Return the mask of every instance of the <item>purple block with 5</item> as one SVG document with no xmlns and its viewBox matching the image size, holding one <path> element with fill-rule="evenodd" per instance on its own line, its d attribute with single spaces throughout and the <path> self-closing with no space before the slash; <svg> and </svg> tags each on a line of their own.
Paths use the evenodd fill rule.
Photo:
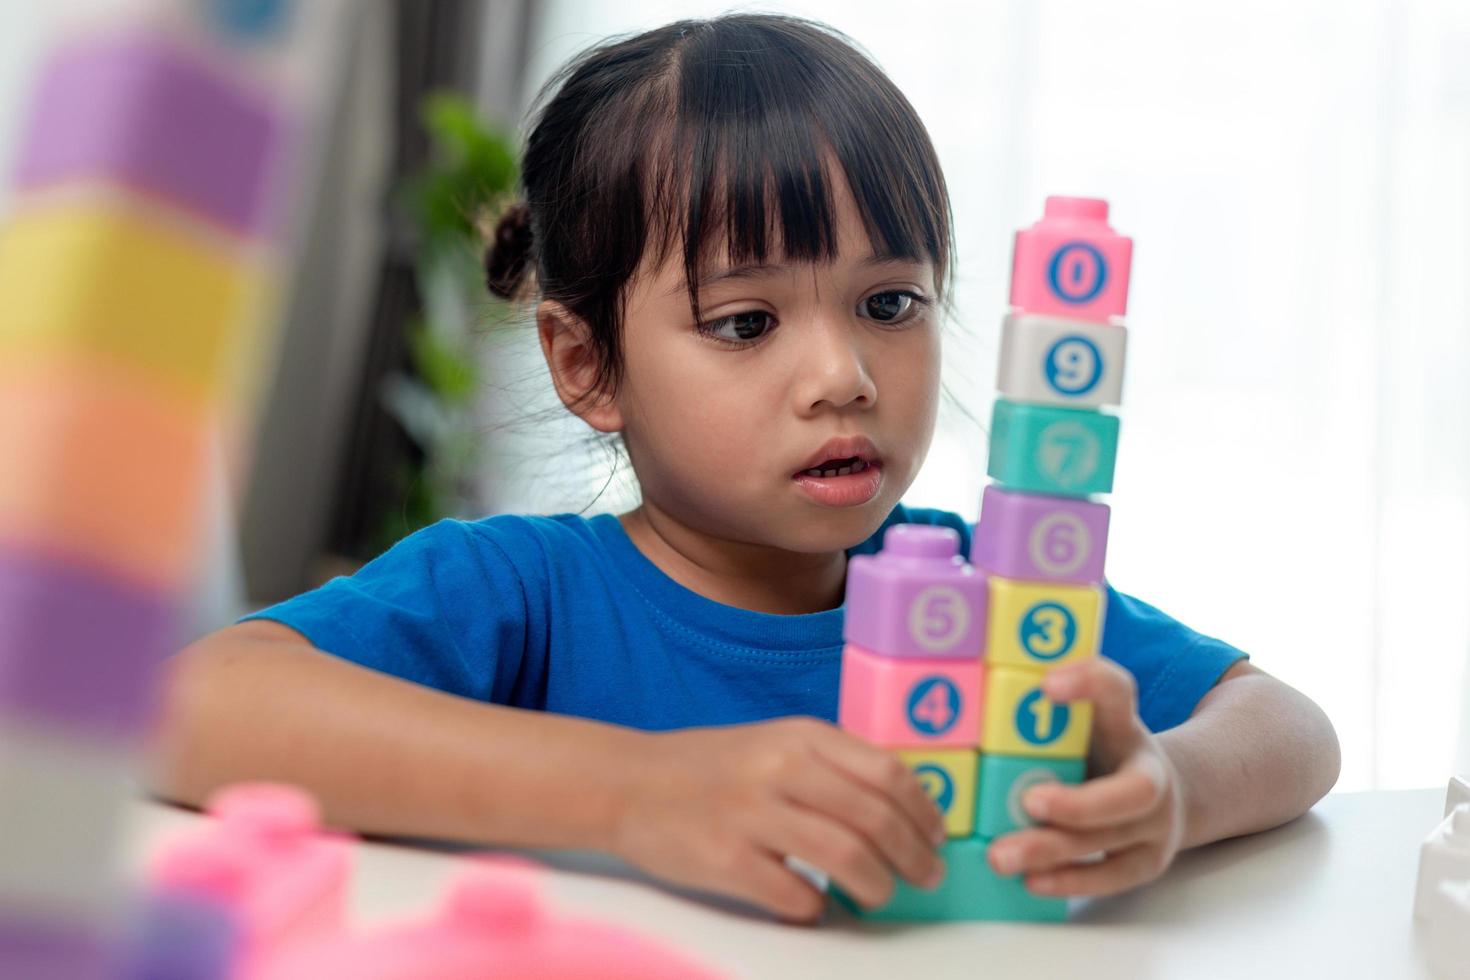
<svg viewBox="0 0 1470 980">
<path fill-rule="evenodd" d="M 899 524 L 886 530 L 880 554 L 854 556 L 849 562 L 843 639 L 880 656 L 922 658 L 979 658 L 983 648 L 988 598 L 986 575 L 959 557 L 960 537 L 953 529 L 939 526 Z"/>
</svg>

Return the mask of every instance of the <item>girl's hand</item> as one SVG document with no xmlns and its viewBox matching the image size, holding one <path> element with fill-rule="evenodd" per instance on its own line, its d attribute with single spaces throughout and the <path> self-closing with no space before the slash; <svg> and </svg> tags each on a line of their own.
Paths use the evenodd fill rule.
<svg viewBox="0 0 1470 980">
<path fill-rule="evenodd" d="M 1043 682 L 1043 694 L 1053 701 L 1092 700 L 1095 709 L 1088 772 L 1105 774 L 1076 786 L 1050 782 L 1029 789 L 1022 804 L 1033 818 L 1045 824 L 1003 835 L 990 847 L 989 858 L 997 874 L 1026 873 L 1025 886 L 1035 894 L 1055 896 L 1113 894 L 1159 877 L 1171 865 L 1184 837 L 1186 809 L 1181 778 L 1158 741 L 1137 716 L 1136 685 L 1131 673 L 1112 661 L 1097 655 L 1050 671 Z M 1078 865 L 1078 859 L 1105 851 L 1103 861 Z"/>
<path fill-rule="evenodd" d="M 748 725 L 648 734 L 643 749 L 627 760 L 627 791 L 613 829 L 611 849 L 622 858 L 670 881 L 744 898 L 789 920 L 812 921 L 822 913 L 825 896 L 784 865 L 785 856 L 795 856 L 821 869 L 865 907 L 883 904 L 892 893 L 894 871 L 921 887 L 934 887 L 943 877 L 943 866 L 935 850 L 944 837 L 942 817 L 911 771 L 895 756 L 814 718 L 792 718 Z"/>
</svg>

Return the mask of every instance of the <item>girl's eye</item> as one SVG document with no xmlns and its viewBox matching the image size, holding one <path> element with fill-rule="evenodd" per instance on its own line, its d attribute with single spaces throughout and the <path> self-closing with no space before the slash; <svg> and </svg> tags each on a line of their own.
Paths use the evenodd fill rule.
<svg viewBox="0 0 1470 980">
<path fill-rule="evenodd" d="M 738 346 L 757 340 L 771 331 L 772 316 L 764 311 L 752 310 L 731 315 L 699 325 L 699 332 L 714 339 Z"/>
<path fill-rule="evenodd" d="M 868 296 L 863 305 L 869 316 L 881 324 L 894 324 L 906 322 L 916 317 L 930 304 L 930 300 L 919 294 L 909 290 L 889 290 Z"/>
<path fill-rule="evenodd" d="M 698 333 L 731 347 L 749 346 L 767 336 L 775 327 L 774 316 L 762 310 L 749 310 L 699 324 Z M 915 318 L 933 302 L 926 297 L 910 290 L 888 290 L 869 296 L 862 304 L 865 317 L 873 320 L 881 325 L 901 325 Z"/>
</svg>

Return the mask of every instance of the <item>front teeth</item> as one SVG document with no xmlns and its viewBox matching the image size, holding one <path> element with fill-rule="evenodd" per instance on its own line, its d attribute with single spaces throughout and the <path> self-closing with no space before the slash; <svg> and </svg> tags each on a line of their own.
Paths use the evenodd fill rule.
<svg viewBox="0 0 1470 980">
<path fill-rule="evenodd" d="M 852 465 L 834 469 L 824 469 L 815 468 L 804 471 L 804 475 L 818 478 L 842 476 L 865 471 L 870 465 L 865 461 L 861 460 Z"/>
</svg>

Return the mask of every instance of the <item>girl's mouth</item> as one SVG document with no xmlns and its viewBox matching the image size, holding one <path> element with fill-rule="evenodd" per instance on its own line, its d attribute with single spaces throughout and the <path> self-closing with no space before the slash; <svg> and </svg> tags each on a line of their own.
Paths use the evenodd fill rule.
<svg viewBox="0 0 1470 980">
<path fill-rule="evenodd" d="M 822 506 L 840 508 L 859 506 L 868 503 L 877 496 L 882 483 L 882 466 L 858 457 L 825 460 L 818 465 L 795 474 L 793 482 L 809 499 Z"/>
<path fill-rule="evenodd" d="M 860 473 L 869 468 L 869 463 L 859 457 L 849 457 L 841 460 L 830 460 L 817 467 L 803 471 L 802 475 L 813 477 L 830 477 L 845 476 L 856 473 Z"/>
</svg>

